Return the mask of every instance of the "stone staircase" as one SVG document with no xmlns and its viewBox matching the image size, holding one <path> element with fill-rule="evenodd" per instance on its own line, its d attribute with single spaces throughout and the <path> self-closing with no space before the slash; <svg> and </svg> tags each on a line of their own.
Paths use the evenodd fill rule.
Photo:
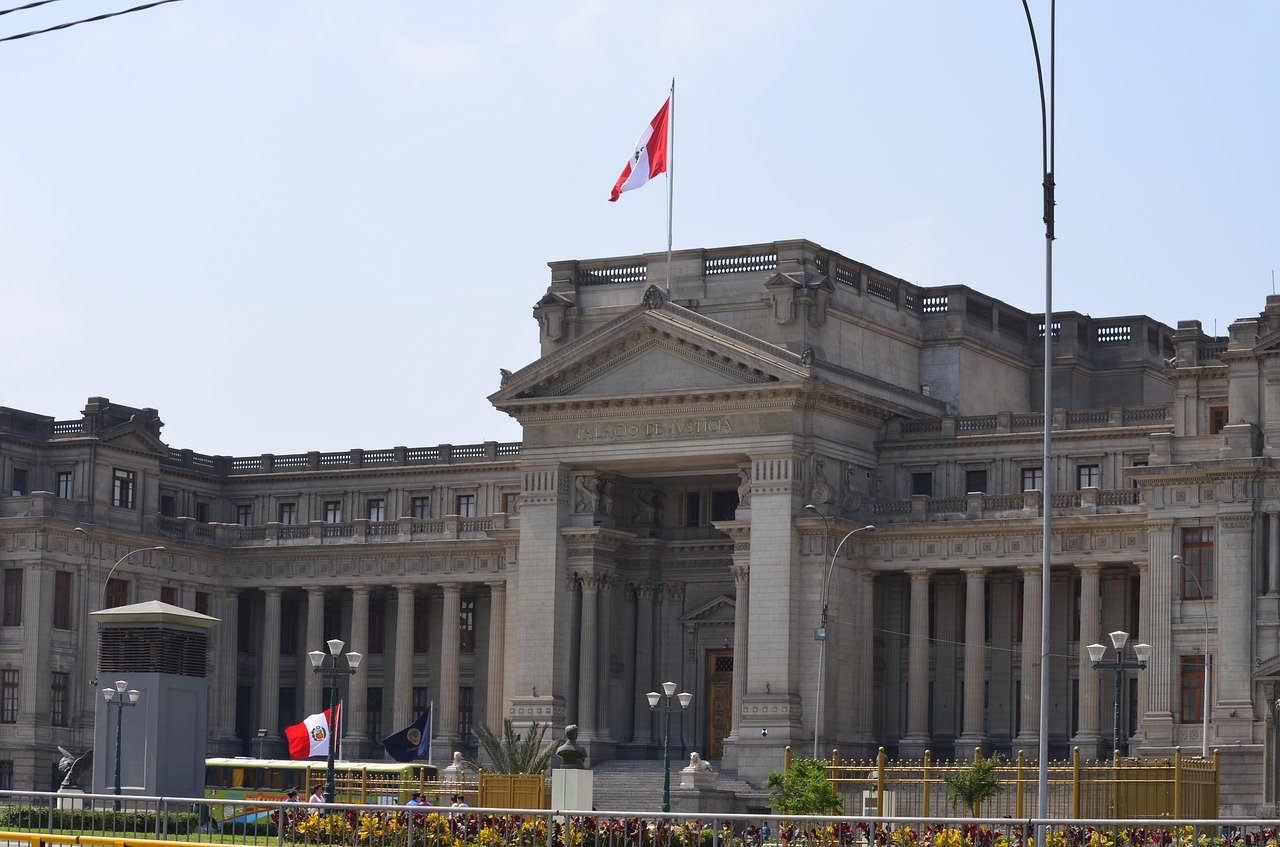
<svg viewBox="0 0 1280 847">
<path fill-rule="evenodd" d="M 592 767 L 594 806 L 598 811 L 630 812 L 655 812 L 661 809 L 663 778 L 663 766 L 661 760 L 614 760 Z M 742 781 L 720 774 L 715 783 L 716 789 L 734 792 L 738 797 L 739 808 L 733 811 L 756 810 L 768 805 L 768 794 Z M 678 766 L 673 762 L 671 784 L 673 791 L 678 787 L 680 779 Z M 719 762 L 712 762 L 712 769 L 719 773 Z"/>
</svg>

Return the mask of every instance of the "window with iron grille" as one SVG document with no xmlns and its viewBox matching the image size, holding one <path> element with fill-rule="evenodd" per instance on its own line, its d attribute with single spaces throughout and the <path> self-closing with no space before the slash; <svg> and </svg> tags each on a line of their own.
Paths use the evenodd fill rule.
<svg viewBox="0 0 1280 847">
<path fill-rule="evenodd" d="M 414 598 L 413 625 L 413 648 L 415 653 L 422 654 L 429 652 L 429 597 L 417 594 Z"/>
<path fill-rule="evenodd" d="M 1180 659 L 1180 720 L 1184 723 L 1198 723 L 1203 721 L 1204 715 L 1203 707 L 1205 680 L 1205 655 L 1182 655 Z"/>
<path fill-rule="evenodd" d="M 211 519 L 211 505 L 207 502 L 197 501 L 195 505 L 195 518 L 197 522 L 204 523 L 209 523 Z"/>
<path fill-rule="evenodd" d="M 460 600 L 459 610 L 460 643 L 461 651 L 465 653 L 474 652 L 475 646 L 476 600 L 474 596 L 463 596 Z"/>
<path fill-rule="evenodd" d="M 65 471 L 56 473 L 56 494 L 59 499 L 72 499 L 73 495 L 73 473 L 69 471 Z"/>
<path fill-rule="evenodd" d="M 71 626 L 72 573 L 65 571 L 56 571 L 55 576 L 55 588 L 53 600 L 52 619 L 52 626 L 56 629 L 69 630 Z"/>
<path fill-rule="evenodd" d="M 417 519 L 427 519 L 431 517 L 431 498 L 427 496 L 412 497 L 410 503 L 410 517 Z"/>
<path fill-rule="evenodd" d="M 176 517 L 177 512 L 176 499 L 174 495 L 170 494 L 161 494 L 159 497 L 159 512 L 161 516 L 168 517 Z"/>
<path fill-rule="evenodd" d="M 503 492 L 501 495 L 501 511 L 508 515 L 512 515 L 516 513 L 519 495 L 519 492 Z"/>
<path fill-rule="evenodd" d="M 65 672 L 55 671 L 51 675 L 51 693 L 50 712 L 51 726 L 68 726 L 69 684 L 69 673 Z"/>
<path fill-rule="evenodd" d="M 367 732 L 373 738 L 381 738 L 383 734 L 383 689 L 379 687 L 369 687 L 366 692 L 367 720 Z"/>
<path fill-rule="evenodd" d="M 1208 599 L 1213 597 L 1214 529 L 1210 527 L 1189 527 L 1182 530 L 1182 551 L 1184 566 L 1182 573 L 1182 595 L 1184 599 Z"/>
<path fill-rule="evenodd" d="M 130 581 L 114 577 L 109 579 L 104 592 L 104 608 L 114 608 L 128 604 Z"/>
<path fill-rule="evenodd" d="M 1218 406 L 1213 406 L 1209 408 L 1210 434 L 1219 434 L 1227 424 L 1229 419 L 1228 414 L 1228 407 L 1223 404 Z"/>
<path fill-rule="evenodd" d="M 136 472 L 119 469 L 113 469 L 112 487 L 112 505 L 117 507 L 133 509 L 135 500 Z"/>
<path fill-rule="evenodd" d="M 15 669 L 7 669 L 0 672 L 0 723 L 7 724 L 13 724 L 17 722 L 19 695 L 19 671 Z"/>
<path fill-rule="evenodd" d="M 464 744 L 470 746 L 472 742 L 473 712 L 474 688 L 470 687 L 460 687 L 458 691 L 458 724 L 459 732 Z"/>
<path fill-rule="evenodd" d="M 22 592 L 23 570 L 15 568 L 5 569 L 3 588 L 3 626 L 22 626 Z"/>
<path fill-rule="evenodd" d="M 932 496 L 933 492 L 933 472 L 918 472 L 911 474 L 911 492 L 912 496 Z"/>
</svg>

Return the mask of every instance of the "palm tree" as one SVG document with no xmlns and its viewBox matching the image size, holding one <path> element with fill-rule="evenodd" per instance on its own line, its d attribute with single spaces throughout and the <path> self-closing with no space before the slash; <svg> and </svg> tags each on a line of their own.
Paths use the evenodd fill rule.
<svg viewBox="0 0 1280 847">
<path fill-rule="evenodd" d="M 976 750 L 973 762 L 963 770 L 943 776 L 949 793 L 953 800 L 963 803 L 974 817 L 978 817 L 981 804 L 1002 791 L 996 771 L 1000 763 L 999 755 L 995 752 L 989 757 L 984 757 Z"/>
<path fill-rule="evenodd" d="M 541 774 L 545 772 L 555 748 L 554 742 L 542 743 L 549 725 L 533 722 L 526 733 L 516 734 L 511 719 L 504 719 L 501 736 L 485 723 L 473 728 L 473 734 L 489 759 L 489 766 L 485 769 L 495 773 L 512 774 Z"/>
</svg>

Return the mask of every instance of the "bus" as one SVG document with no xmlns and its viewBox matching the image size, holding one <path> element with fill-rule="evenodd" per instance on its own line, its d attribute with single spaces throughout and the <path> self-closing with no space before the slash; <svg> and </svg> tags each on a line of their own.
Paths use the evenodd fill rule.
<svg viewBox="0 0 1280 847">
<path fill-rule="evenodd" d="M 206 759 L 205 797 L 235 801 L 209 810 L 220 823 L 250 824 L 265 823 L 276 807 L 254 806 L 254 801 L 286 801 L 289 789 L 297 789 L 302 798 L 309 797 L 313 785 L 326 782 L 327 769 L 325 760 L 283 760 L 242 757 L 214 757 Z M 431 794 L 441 790 L 438 767 L 425 763 L 336 761 L 334 766 L 335 802 L 368 804 L 403 805 L 419 790 Z"/>
</svg>

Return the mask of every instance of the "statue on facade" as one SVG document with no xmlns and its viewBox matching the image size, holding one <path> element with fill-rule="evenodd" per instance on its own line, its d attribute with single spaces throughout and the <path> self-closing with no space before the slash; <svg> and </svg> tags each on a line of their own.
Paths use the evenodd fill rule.
<svg viewBox="0 0 1280 847">
<path fill-rule="evenodd" d="M 739 503 L 739 507 L 747 509 L 750 505 L 751 475 L 747 469 L 739 469 L 739 485 L 737 490 Z"/>
<path fill-rule="evenodd" d="M 77 756 L 59 745 L 58 747 L 61 757 L 58 767 L 63 776 L 59 789 L 61 791 L 84 788 L 80 784 L 81 777 L 92 767 L 93 757 L 92 748 Z"/>
<path fill-rule="evenodd" d="M 565 727 L 566 737 L 564 743 L 557 748 L 556 754 L 561 760 L 563 769 L 585 769 L 586 750 L 577 743 L 578 725 L 572 724 Z"/>
<path fill-rule="evenodd" d="M 632 514 L 632 525 L 642 527 L 657 527 L 661 526 L 663 511 L 662 501 L 663 495 L 658 489 L 654 488 L 638 489 L 634 492 L 634 506 Z"/>
<path fill-rule="evenodd" d="M 599 499 L 593 479 L 584 475 L 577 475 L 574 480 L 574 484 L 576 495 L 575 514 L 597 514 Z"/>
</svg>

